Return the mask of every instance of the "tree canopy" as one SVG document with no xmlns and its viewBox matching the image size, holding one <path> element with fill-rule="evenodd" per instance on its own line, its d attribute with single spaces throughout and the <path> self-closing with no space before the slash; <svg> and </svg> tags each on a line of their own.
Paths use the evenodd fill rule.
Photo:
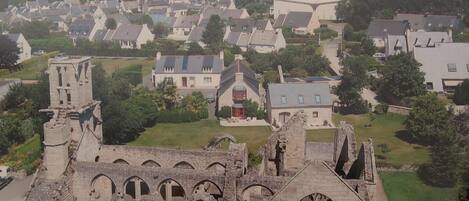
<svg viewBox="0 0 469 201">
<path fill-rule="evenodd" d="M 107 29 L 114 30 L 117 28 L 117 23 L 115 19 L 113 18 L 108 18 L 107 20 L 106 18 L 105 25 L 105 26 Z"/>
<path fill-rule="evenodd" d="M 459 105 L 469 105 L 469 79 L 465 79 L 463 82 L 456 87 L 454 95 L 454 102 Z"/>
<path fill-rule="evenodd" d="M 7 69 L 10 71 L 18 69 L 18 67 L 17 62 L 19 58 L 20 50 L 17 46 L 16 42 L 12 41 L 5 35 L 0 35 L 0 46 L 0 69 Z"/>
<path fill-rule="evenodd" d="M 50 23 L 46 21 L 37 21 L 27 22 L 28 21 L 24 22 L 13 24 L 10 30 L 13 33 L 22 33 L 25 37 L 27 40 L 32 39 L 45 38 L 49 36 L 50 34 Z"/>
<path fill-rule="evenodd" d="M 223 44 L 224 28 L 224 24 L 219 15 L 212 15 L 209 20 L 205 31 L 203 32 L 202 37 L 202 42 L 204 42 L 210 48 L 214 50 L 218 51 L 222 48 Z"/>
<path fill-rule="evenodd" d="M 368 112 L 368 106 L 361 96 L 361 92 L 364 87 L 368 84 L 368 77 L 367 72 L 369 68 L 368 60 L 366 56 L 353 56 L 345 59 L 344 64 L 343 74 L 341 84 L 337 88 L 337 94 L 339 98 L 341 105 L 341 113 L 346 113 L 357 114 L 364 113 Z"/>
</svg>

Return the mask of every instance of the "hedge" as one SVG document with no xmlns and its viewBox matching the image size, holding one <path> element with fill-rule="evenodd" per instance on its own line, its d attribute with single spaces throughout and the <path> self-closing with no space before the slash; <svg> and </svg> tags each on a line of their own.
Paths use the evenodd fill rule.
<svg viewBox="0 0 469 201">
<path fill-rule="evenodd" d="M 199 114 L 192 112 L 186 111 L 176 110 L 174 111 L 164 111 L 158 112 L 157 117 L 157 123 L 182 123 L 200 121 Z"/>
</svg>

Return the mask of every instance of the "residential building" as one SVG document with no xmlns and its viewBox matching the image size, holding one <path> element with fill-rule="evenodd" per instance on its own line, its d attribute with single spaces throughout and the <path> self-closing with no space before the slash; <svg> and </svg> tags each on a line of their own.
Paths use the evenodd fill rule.
<svg viewBox="0 0 469 201">
<path fill-rule="evenodd" d="M 257 80 L 255 72 L 250 68 L 248 63 L 243 60 L 237 59 L 228 67 L 221 73 L 221 77 L 220 86 L 218 90 L 217 96 L 218 110 L 220 111 L 222 107 L 227 106 L 231 107 L 232 117 L 244 119 L 246 116 L 245 108 L 243 108 L 243 102 L 249 100 L 258 103 L 261 108 L 263 107 L 264 103 L 264 92 L 261 86 Z"/>
<path fill-rule="evenodd" d="M 382 19 L 378 20 L 373 20 L 370 24 L 367 31 L 367 34 L 370 39 L 372 39 L 376 47 L 380 48 L 384 48 L 386 43 L 386 39 L 388 35 L 399 36 L 405 36 L 406 32 L 409 28 L 409 23 L 405 21 L 385 20 L 380 20 Z"/>
<path fill-rule="evenodd" d="M 336 7 L 339 1 L 337 0 L 273 0 L 273 8 L 272 13 L 276 19 L 282 14 L 286 14 L 289 12 L 311 12 L 316 14 L 320 20 L 337 20 L 336 15 Z"/>
<path fill-rule="evenodd" d="M 171 27 L 170 33 L 168 36 L 169 39 L 181 41 L 185 41 L 188 39 L 189 35 L 191 32 L 196 26 L 199 20 L 200 16 L 196 15 L 192 15 L 190 16 L 181 16 L 177 17 L 174 23 Z"/>
<path fill-rule="evenodd" d="M 296 112 L 303 111 L 306 115 L 305 129 L 309 129 L 329 127 L 332 126 L 332 98 L 328 83 L 273 83 L 268 85 L 266 105 L 267 110 L 268 120 L 272 125 L 278 127 L 284 125 Z"/>
<path fill-rule="evenodd" d="M 267 53 L 274 52 L 286 47 L 286 41 L 284 37 L 281 29 L 276 29 L 278 30 L 255 30 L 251 35 L 249 43 L 248 48 L 254 49 L 256 52 L 263 53 Z"/>
<path fill-rule="evenodd" d="M 201 16 L 199 23 L 199 26 L 206 26 L 209 20 L 212 15 L 216 15 L 220 16 L 221 19 L 225 21 L 229 21 L 231 19 L 246 19 L 250 17 L 246 9 L 226 9 L 219 8 L 207 7 L 202 11 Z"/>
<path fill-rule="evenodd" d="M 274 30 L 273 27 L 272 23 L 270 23 L 270 21 L 266 19 L 259 19 L 245 18 L 243 19 L 231 19 L 227 22 L 228 28 L 229 26 L 229 31 L 234 32 L 246 32 L 251 33 L 255 30 Z"/>
<path fill-rule="evenodd" d="M 95 34 L 101 38 L 94 38 L 94 40 L 106 40 L 118 42 L 121 46 L 122 49 L 141 49 L 143 45 L 154 40 L 154 36 L 146 24 L 141 25 L 127 24 L 118 24 L 117 28 L 114 30 L 100 31 L 99 33 Z"/>
<path fill-rule="evenodd" d="M 187 41 L 186 39 L 186 44 L 189 44 L 194 42 L 198 44 L 198 45 L 202 47 L 206 47 L 206 44 L 202 41 L 203 39 L 203 33 L 205 30 L 205 28 L 203 27 L 196 27 L 192 29 L 189 35 Z"/>
<path fill-rule="evenodd" d="M 213 90 L 218 89 L 220 82 L 220 77 L 221 73 L 224 69 L 224 63 L 223 52 L 220 52 L 220 55 L 168 55 L 162 56 L 159 51 L 156 56 L 156 62 L 152 72 L 152 81 L 155 86 L 166 80 L 174 84 L 178 89 Z"/>
<path fill-rule="evenodd" d="M 464 25 L 461 18 L 456 16 L 436 15 L 412 14 L 406 14 L 398 13 L 394 18 L 394 20 L 401 21 L 405 21 L 409 22 L 410 28 L 415 31 L 419 30 L 432 31 L 448 31 L 445 29 L 451 29 L 456 32 L 460 32 L 464 30 Z"/>
<path fill-rule="evenodd" d="M 95 28 L 95 21 L 92 15 L 85 15 L 76 19 L 70 24 L 69 29 L 69 37 L 73 39 L 74 41 L 79 38 L 88 39 L 90 39 L 91 31 L 92 33 L 94 26 Z"/>
<path fill-rule="evenodd" d="M 386 56 L 395 55 L 400 53 L 413 52 L 414 48 L 417 47 L 430 48 L 435 47 L 436 43 L 449 43 L 453 42 L 452 38 L 452 34 L 451 30 L 448 32 L 428 32 L 423 30 L 413 31 L 408 30 L 405 35 L 388 35 L 385 40 L 385 52 Z"/>
<path fill-rule="evenodd" d="M 17 60 L 17 64 L 24 62 L 24 61 L 29 59 L 32 57 L 31 52 L 31 47 L 27 40 L 26 39 L 23 34 L 19 33 L 10 33 L 5 35 L 12 41 L 16 43 L 18 48 L 19 48 L 20 52 L 18 56 L 20 58 Z"/>
<path fill-rule="evenodd" d="M 314 34 L 314 30 L 318 28 L 320 28 L 320 23 L 318 18 L 315 13 L 309 12 L 288 12 L 287 14 L 283 14 L 279 15 L 274 24 L 274 28 L 282 28 L 286 27 L 291 28 L 294 33 L 302 35 L 309 34 Z"/>
<path fill-rule="evenodd" d="M 414 56 L 417 61 L 422 64 L 420 68 L 425 74 L 425 84 L 428 90 L 441 93 L 444 92 L 453 92 L 455 87 L 465 79 L 469 79 L 469 58 L 468 54 L 469 50 L 469 43 L 436 43 L 435 47 L 431 48 L 417 47 L 414 48 Z"/>
<path fill-rule="evenodd" d="M 111 7 L 107 8 L 98 7 L 94 13 L 93 14 L 94 19 L 95 17 L 96 29 L 96 30 L 100 30 L 106 28 L 105 24 L 106 20 L 111 18 L 115 20 L 117 24 L 130 24 L 130 22 L 124 15 L 120 14 L 118 9 L 116 8 Z"/>
</svg>

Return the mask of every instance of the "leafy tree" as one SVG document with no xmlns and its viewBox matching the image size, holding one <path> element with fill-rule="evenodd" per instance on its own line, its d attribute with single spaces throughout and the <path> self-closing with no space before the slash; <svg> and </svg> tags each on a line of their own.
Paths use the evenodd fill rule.
<svg viewBox="0 0 469 201">
<path fill-rule="evenodd" d="M 454 95 L 454 102 L 459 105 L 469 105 L 469 79 L 465 79 L 463 82 L 456 87 Z"/>
<path fill-rule="evenodd" d="M 198 114 L 200 119 L 203 119 L 208 118 L 208 103 L 206 99 L 201 92 L 193 92 L 192 95 L 184 97 L 181 102 L 182 102 L 181 107 L 186 111 L 192 112 Z"/>
<path fill-rule="evenodd" d="M 107 29 L 114 30 L 117 28 L 117 23 L 115 19 L 113 18 L 108 18 L 105 22 L 105 26 Z"/>
<path fill-rule="evenodd" d="M 8 37 L 4 35 L 0 35 L 0 46 L 0 69 L 7 69 L 10 71 L 17 70 L 20 66 L 16 64 L 19 58 L 20 50 L 15 42 L 11 41 Z"/>
<path fill-rule="evenodd" d="M 341 105 L 342 105 L 341 110 L 342 113 L 348 113 L 357 114 L 364 113 L 368 112 L 368 107 L 366 102 L 362 98 L 360 94 L 362 90 L 368 83 L 368 78 L 367 71 L 369 68 L 367 60 L 365 56 L 360 56 L 356 57 L 348 57 L 344 62 L 345 67 L 343 71 L 342 81 L 340 85 L 338 86 L 337 91 Z"/>
<path fill-rule="evenodd" d="M 103 68 L 101 63 L 95 63 L 95 67 L 93 68 L 92 69 L 92 85 L 93 99 L 96 100 L 103 101 L 103 103 L 107 103 L 109 90 L 108 82 L 105 77 L 105 72 Z"/>
<path fill-rule="evenodd" d="M 156 39 L 161 38 L 163 38 L 168 35 L 169 31 L 169 30 L 166 24 L 161 22 L 158 22 L 157 24 L 153 26 L 153 31 L 152 31 L 155 36 Z"/>
<path fill-rule="evenodd" d="M 230 118 L 231 116 L 232 110 L 231 112 L 231 107 L 229 106 L 223 106 L 219 112 L 218 113 L 218 117 L 223 118 Z"/>
<path fill-rule="evenodd" d="M 445 103 L 439 99 L 435 94 L 427 94 L 417 98 L 410 112 L 408 117 L 405 122 L 406 128 L 409 132 L 412 137 L 419 142 L 427 144 L 434 144 L 437 139 L 438 132 L 447 130 L 449 117 L 448 113 L 445 106 Z"/>
<path fill-rule="evenodd" d="M 202 41 L 206 44 L 212 49 L 217 51 L 220 50 L 223 44 L 224 28 L 225 27 L 219 15 L 212 15 L 209 20 L 206 29 L 203 33 L 202 37 Z"/>
<path fill-rule="evenodd" d="M 259 106 L 258 103 L 251 100 L 247 100 L 243 102 L 243 107 L 245 110 L 245 116 L 250 117 L 257 117 L 257 111 L 259 110 Z"/>
<path fill-rule="evenodd" d="M 294 77 L 298 77 L 303 78 L 308 76 L 309 74 L 305 69 L 301 68 L 297 68 L 299 67 L 295 68 L 294 68 L 289 71 L 290 76 Z"/>
<path fill-rule="evenodd" d="M 175 105 L 177 100 L 176 87 L 175 85 L 168 80 L 165 80 L 157 85 L 157 90 L 159 90 L 162 94 L 162 98 L 165 104 L 165 108 L 168 110 L 172 109 Z"/>
<path fill-rule="evenodd" d="M 377 49 L 375 45 L 374 44 L 373 40 L 372 40 L 369 38 L 363 38 L 360 45 L 362 52 L 362 53 L 367 55 L 372 56 L 376 53 Z"/>
<path fill-rule="evenodd" d="M 10 146 L 15 143 L 20 143 L 24 141 L 24 136 L 21 135 L 21 122 L 19 119 L 12 116 L 0 116 L 0 156 L 7 153 Z"/>
<path fill-rule="evenodd" d="M 203 55 L 204 53 L 204 49 L 196 42 L 191 42 L 189 45 L 189 47 L 187 53 L 189 55 Z"/>
<path fill-rule="evenodd" d="M 225 66 L 229 66 L 234 60 L 235 59 L 235 55 L 233 53 L 232 54 L 230 50 L 226 49 L 225 51 L 224 49 L 224 64 Z"/>
<path fill-rule="evenodd" d="M 396 98 L 399 101 L 406 97 L 410 97 L 422 95 L 426 92 L 424 81 L 425 81 L 423 72 L 421 72 L 419 68 L 420 64 L 413 58 L 411 54 L 400 54 L 396 56 L 391 56 L 386 63 L 386 66 L 383 70 L 382 86 L 380 90 L 380 96 L 389 102 L 396 102 Z"/>
<path fill-rule="evenodd" d="M 31 22 L 25 22 L 14 24 L 12 25 L 11 30 L 12 33 L 22 33 L 25 37 L 27 39 L 32 39 L 45 38 L 49 36 L 50 34 L 50 23 L 46 21 L 33 21 Z"/>
</svg>

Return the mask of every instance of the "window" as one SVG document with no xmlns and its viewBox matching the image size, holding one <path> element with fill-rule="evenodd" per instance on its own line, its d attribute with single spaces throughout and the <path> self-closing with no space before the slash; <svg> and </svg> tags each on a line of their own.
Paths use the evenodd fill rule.
<svg viewBox="0 0 469 201">
<path fill-rule="evenodd" d="M 457 72 L 456 64 L 452 63 L 448 64 L 447 63 L 448 72 Z"/>
<path fill-rule="evenodd" d="M 210 77 L 204 77 L 204 83 L 208 84 L 212 83 L 212 78 Z"/>
<path fill-rule="evenodd" d="M 281 104 L 287 104 L 287 97 L 283 95 L 281 97 Z"/>
<path fill-rule="evenodd" d="M 171 84 L 173 84 L 173 78 L 171 77 L 165 77 L 164 79 L 166 83 Z"/>
<path fill-rule="evenodd" d="M 315 103 L 317 104 L 321 104 L 321 96 L 319 95 L 315 95 Z"/>
<path fill-rule="evenodd" d="M 469 71 L 469 64 L 466 64 L 466 69 L 468 73 Z"/>
<path fill-rule="evenodd" d="M 298 98 L 298 104 L 304 104 L 304 99 L 303 95 L 299 95 Z"/>
<path fill-rule="evenodd" d="M 69 93 L 67 93 L 67 102 L 70 106 L 71 102 L 71 94 Z"/>
<path fill-rule="evenodd" d="M 173 72 L 174 71 L 174 67 L 172 66 L 166 66 L 163 68 L 164 72 Z"/>
<path fill-rule="evenodd" d="M 318 118 L 318 112 L 313 112 L 313 118 Z"/>
<path fill-rule="evenodd" d="M 433 83 L 431 82 L 427 82 L 426 85 L 427 90 L 433 90 Z"/>
<path fill-rule="evenodd" d="M 212 72 L 212 67 L 210 66 L 206 66 L 202 67 L 202 72 Z"/>
</svg>

